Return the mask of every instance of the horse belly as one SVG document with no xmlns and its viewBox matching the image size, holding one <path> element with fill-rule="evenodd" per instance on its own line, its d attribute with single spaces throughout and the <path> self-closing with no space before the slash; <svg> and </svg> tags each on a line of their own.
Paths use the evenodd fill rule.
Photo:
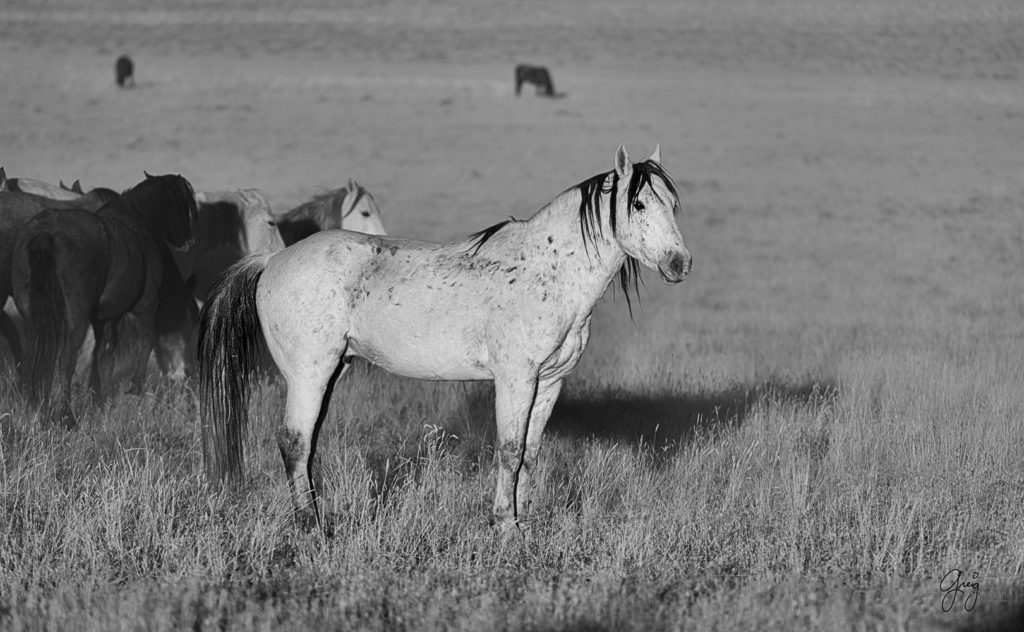
<svg viewBox="0 0 1024 632">
<path fill-rule="evenodd" d="M 373 301 L 358 311 L 353 320 L 353 330 L 350 337 L 350 353 L 364 358 L 393 373 L 413 378 L 439 380 L 469 380 L 492 379 L 487 367 L 487 352 L 481 324 L 450 303 L 427 300 L 396 305 Z"/>
</svg>

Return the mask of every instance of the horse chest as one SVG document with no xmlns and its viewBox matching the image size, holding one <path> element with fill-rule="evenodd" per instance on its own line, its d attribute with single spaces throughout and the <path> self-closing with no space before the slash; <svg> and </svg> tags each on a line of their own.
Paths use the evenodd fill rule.
<svg viewBox="0 0 1024 632">
<path fill-rule="evenodd" d="M 539 373 L 541 378 L 550 379 L 557 379 L 565 377 L 576 367 L 589 341 L 591 316 L 588 314 L 584 319 L 575 323 L 569 328 L 561 342 L 541 364 Z"/>
</svg>

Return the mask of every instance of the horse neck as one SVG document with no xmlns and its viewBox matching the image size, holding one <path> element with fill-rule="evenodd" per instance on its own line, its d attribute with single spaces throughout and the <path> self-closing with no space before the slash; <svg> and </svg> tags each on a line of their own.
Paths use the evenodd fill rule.
<svg viewBox="0 0 1024 632">
<path fill-rule="evenodd" d="M 534 242 L 541 245 L 541 257 L 550 260 L 550 265 L 557 266 L 558 278 L 579 288 L 582 302 L 589 303 L 588 311 L 603 294 L 624 263 L 627 256 L 614 237 L 609 223 L 608 194 L 601 195 L 599 221 L 595 223 L 593 232 L 586 236 L 582 230 L 579 211 L 581 199 L 580 189 L 575 187 L 557 197 L 526 222 L 527 230 L 531 233 Z"/>
</svg>

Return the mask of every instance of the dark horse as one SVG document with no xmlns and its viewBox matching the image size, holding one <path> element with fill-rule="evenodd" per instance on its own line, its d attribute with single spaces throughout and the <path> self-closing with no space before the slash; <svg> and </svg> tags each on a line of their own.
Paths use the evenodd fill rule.
<svg viewBox="0 0 1024 632">
<path fill-rule="evenodd" d="M 131 59 L 126 55 L 122 55 L 116 60 L 115 67 L 115 79 L 118 86 L 122 88 L 129 87 L 134 87 L 135 83 L 134 78 L 134 65 Z"/>
<path fill-rule="evenodd" d="M 523 83 L 535 84 L 536 88 L 536 94 L 540 96 L 555 97 L 556 95 L 550 73 L 546 67 L 521 64 L 516 66 L 515 71 L 515 94 L 519 97 Z"/>
<path fill-rule="evenodd" d="M 141 392 L 148 357 L 154 342 L 154 322 L 169 248 L 180 249 L 190 246 L 197 210 L 193 190 L 188 181 L 178 175 L 148 176 L 145 180 L 93 213 L 79 210 L 47 210 L 30 219 L 19 231 L 13 247 L 11 277 L 15 302 L 26 323 L 26 356 L 22 366 L 22 379 L 31 401 L 70 426 L 76 423 L 70 412 L 70 389 L 76 354 L 91 323 L 96 340 L 91 369 L 91 385 L 101 397 L 109 395 L 110 378 L 118 360 L 124 359 L 129 368 L 133 392 Z"/>
<path fill-rule="evenodd" d="M 59 200 L 17 191 L 0 191 L 0 333 L 6 338 L 16 363 L 22 362 L 22 349 L 17 329 L 7 314 L 2 311 L 3 305 L 11 294 L 11 252 L 17 230 L 30 219 L 46 209 L 79 209 L 92 212 L 120 195 L 111 189 L 97 188 L 82 196 L 69 200 Z"/>
</svg>

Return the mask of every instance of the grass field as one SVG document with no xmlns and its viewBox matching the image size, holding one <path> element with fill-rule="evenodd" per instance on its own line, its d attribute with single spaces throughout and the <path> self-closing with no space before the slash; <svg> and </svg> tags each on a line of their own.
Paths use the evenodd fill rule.
<svg viewBox="0 0 1024 632">
<path fill-rule="evenodd" d="M 542 454 L 542 480 L 528 540 L 502 540 L 488 527 L 493 481 L 493 391 L 487 383 L 417 383 L 359 363 L 337 390 L 318 450 L 332 538 L 297 530 L 273 434 L 283 406 L 284 386 L 267 380 L 252 403 L 246 489 L 220 492 L 204 479 L 194 390 L 151 375 L 146 395 L 98 403 L 79 392 L 80 430 L 44 429 L 27 410 L 10 365 L 0 371 L 0 629 L 275 629 L 653 630 L 1018 629 L 1024 600 L 1024 206 L 1024 9 L 1013 2 L 751 0 L 626 3 L 596 2 L 296 2 L 13 2 L 0 7 L 0 161 L 9 174 L 124 188 L 150 173 L 180 172 L 202 189 L 261 186 L 279 211 L 355 176 L 374 193 L 392 235 L 452 240 L 511 216 L 525 217 L 566 188 L 610 167 L 614 148 L 623 141 L 638 160 L 658 143 L 684 194 L 680 226 L 695 260 L 688 282 L 668 288 L 651 273 L 632 322 L 621 295 L 610 291 L 595 312 L 592 342 L 554 412 Z M 547 63 L 565 99 L 514 98 L 511 68 L 518 62 Z M 114 90 L 112 60 L 124 50 L 136 58 L 138 90 Z M 945 590 L 959 569 L 962 592 Z"/>
</svg>

